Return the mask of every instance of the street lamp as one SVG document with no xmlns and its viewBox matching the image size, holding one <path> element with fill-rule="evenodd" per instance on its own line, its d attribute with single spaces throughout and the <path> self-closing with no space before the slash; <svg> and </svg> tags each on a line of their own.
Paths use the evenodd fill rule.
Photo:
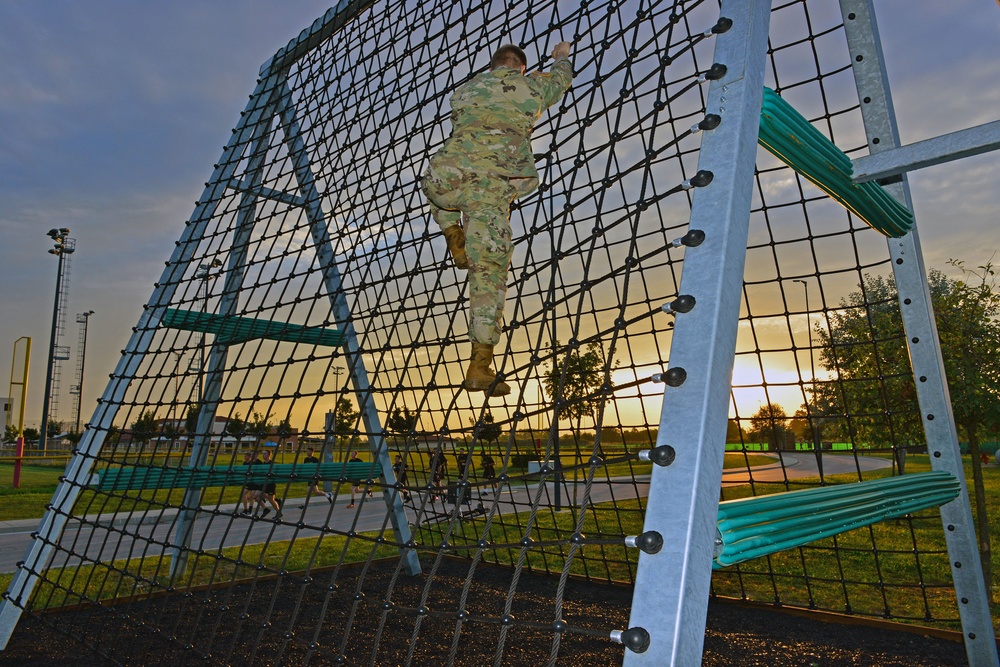
<svg viewBox="0 0 1000 667">
<path fill-rule="evenodd" d="M 809 305 L 809 291 L 807 281 L 802 279 L 793 279 L 793 282 L 799 283 L 803 285 L 805 300 L 805 304 L 809 345 L 810 366 L 812 389 L 811 398 L 815 406 L 816 383 L 816 379 L 814 359 L 813 338 L 811 324 L 811 313 Z M 807 403 L 807 417 L 811 438 L 813 442 L 819 472 L 821 480 L 823 479 L 823 470 L 821 456 L 821 446 L 818 429 L 814 422 L 813 413 L 813 408 Z"/>
<path fill-rule="evenodd" d="M 180 429 L 176 417 L 176 411 L 179 401 L 179 388 L 180 368 L 183 357 L 183 353 L 172 349 L 169 353 L 175 356 L 174 385 L 174 395 L 171 404 L 171 410 L 170 419 L 171 423 L 175 429 Z"/>
<path fill-rule="evenodd" d="M 77 315 L 77 322 L 83 324 L 82 341 L 80 352 L 80 374 L 79 383 L 76 388 L 77 394 L 77 416 L 75 433 L 80 434 L 80 424 L 83 390 L 87 339 L 89 323 L 89 318 L 95 311 L 91 310 Z"/>
<path fill-rule="evenodd" d="M 209 298 L 208 281 L 217 274 L 212 271 L 222 266 L 222 262 L 218 258 L 214 258 L 209 264 L 200 264 L 199 269 L 195 277 L 201 281 L 200 289 L 203 297 L 202 306 L 202 315 L 207 315 L 208 300 Z M 198 381 L 199 395 L 199 406 L 204 402 L 204 379 L 205 357 L 205 333 L 203 331 L 201 335 L 199 348 L 200 360 Z"/>
<path fill-rule="evenodd" d="M 335 383 L 334 394 L 335 400 L 333 412 L 333 418 L 334 440 L 336 446 L 339 445 L 339 439 L 336 434 L 337 424 L 337 415 L 340 398 L 339 395 L 339 376 L 343 373 L 345 369 L 341 367 L 335 367 L 330 371 L 335 377 Z M 342 456 L 339 446 L 337 446 L 338 454 Z"/>
<path fill-rule="evenodd" d="M 46 451 L 49 410 L 51 397 L 52 377 L 55 358 L 57 333 L 59 318 L 60 302 L 65 256 L 75 252 L 75 240 L 68 237 L 70 228 L 55 228 L 46 233 L 54 242 L 54 247 L 49 249 L 48 253 L 58 257 L 57 276 L 49 350 L 47 363 L 46 382 L 43 400 L 42 420 L 39 431 L 39 446 L 43 453 Z"/>
<path fill-rule="evenodd" d="M 813 349 L 813 341 L 811 325 L 811 315 L 809 303 L 809 293 L 807 281 L 799 279 L 794 279 L 793 282 L 802 284 L 804 289 L 805 301 L 805 306 L 807 318 L 807 326 L 809 342 L 810 365 L 811 373 L 811 379 L 814 389 L 813 393 L 815 393 L 815 371 Z"/>
</svg>

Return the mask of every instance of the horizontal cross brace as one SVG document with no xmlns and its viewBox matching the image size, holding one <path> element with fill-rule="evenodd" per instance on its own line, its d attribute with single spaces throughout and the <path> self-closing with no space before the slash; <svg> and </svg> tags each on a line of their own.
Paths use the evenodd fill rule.
<svg viewBox="0 0 1000 667">
<path fill-rule="evenodd" d="M 165 327 L 216 335 L 218 342 L 228 344 L 238 343 L 256 339 L 265 339 L 330 347 L 338 347 L 344 344 L 344 336 L 339 330 L 305 326 L 266 320 L 173 309 L 166 309 L 161 322 Z"/>
<path fill-rule="evenodd" d="M 228 183 L 228 187 L 233 190 L 243 193 L 253 194 L 259 197 L 281 202 L 295 206 L 304 207 L 307 203 L 302 197 L 263 186 L 248 186 L 237 179 L 231 179 Z"/>
<path fill-rule="evenodd" d="M 892 149 L 884 150 L 876 154 L 860 157 L 853 160 L 854 171 L 853 182 L 858 183 L 874 180 L 881 180 L 919 169 L 1000 149 L 1000 120 Z"/>
</svg>

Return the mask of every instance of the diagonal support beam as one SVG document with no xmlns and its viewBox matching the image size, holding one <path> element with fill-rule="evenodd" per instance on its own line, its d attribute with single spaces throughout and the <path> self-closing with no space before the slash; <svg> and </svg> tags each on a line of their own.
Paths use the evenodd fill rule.
<svg viewBox="0 0 1000 667">
<path fill-rule="evenodd" d="M 398 543 L 407 544 L 412 541 L 408 522 L 402 503 L 401 494 L 392 487 L 396 482 L 383 429 L 347 300 L 333 250 L 326 216 L 299 121 L 291 103 L 292 93 L 285 82 L 278 103 L 278 107 L 289 155 L 294 167 L 295 177 L 307 205 L 305 209 L 319 264 L 322 268 L 324 285 L 328 294 L 335 323 L 343 337 L 344 354 L 363 422 L 369 437 L 370 449 L 374 458 L 380 465 L 384 482 L 383 495 L 389 519 Z M 407 573 L 416 576 L 421 570 L 416 550 L 402 547 L 399 551 Z"/>
<path fill-rule="evenodd" d="M 716 535 L 716 524 L 748 235 L 771 4 L 769 0 L 725 0 L 720 13 L 733 21 L 731 29 L 717 37 L 715 62 L 726 66 L 727 72 L 709 86 L 706 112 L 721 116 L 721 125 L 704 133 L 697 167 L 715 174 L 711 183 L 694 191 L 690 228 L 705 231 L 705 242 L 686 251 L 679 293 L 695 296 L 697 306 L 676 320 L 669 356 L 671 384 L 664 393 L 657 446 L 670 445 L 677 455 L 671 466 L 653 468 L 643 531 L 657 531 L 665 540 L 660 553 L 639 555 L 629 629 L 642 628 L 650 634 L 650 646 L 644 653 L 625 652 L 625 667 L 689 667 L 701 664 Z"/>
<path fill-rule="evenodd" d="M 299 207 L 304 207 L 306 203 L 304 199 L 298 196 L 282 191 L 260 185 L 254 186 L 234 178 L 229 181 L 228 186 L 231 189 L 246 194 L 250 194 L 256 197 L 267 199 Z"/>
</svg>

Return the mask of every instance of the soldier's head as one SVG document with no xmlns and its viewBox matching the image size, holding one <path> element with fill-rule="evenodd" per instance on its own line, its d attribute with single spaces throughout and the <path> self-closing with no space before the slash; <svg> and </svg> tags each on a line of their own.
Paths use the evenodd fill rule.
<svg viewBox="0 0 1000 667">
<path fill-rule="evenodd" d="M 503 67 L 519 70 L 523 73 L 526 71 L 527 59 L 523 50 L 513 44 L 509 44 L 500 47 L 494 54 L 491 60 L 491 69 Z"/>
</svg>

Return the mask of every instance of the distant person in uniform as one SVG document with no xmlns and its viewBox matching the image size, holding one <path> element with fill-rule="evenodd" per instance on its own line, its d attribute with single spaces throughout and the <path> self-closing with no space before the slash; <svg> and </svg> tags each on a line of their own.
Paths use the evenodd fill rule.
<svg viewBox="0 0 1000 667">
<path fill-rule="evenodd" d="M 402 456 L 397 453 L 392 467 L 395 478 L 401 489 L 400 493 L 403 499 L 407 501 L 410 499 L 410 495 L 407 489 L 405 488 L 407 483 L 407 472 L 405 463 Z"/>
<path fill-rule="evenodd" d="M 310 479 L 308 486 L 305 500 L 307 504 L 313 493 L 321 493 L 318 488 L 318 480 L 314 479 Z M 315 449 L 311 447 L 307 449 L 307 455 L 303 460 L 303 464 L 319 464 L 320 460 L 315 454 Z M 334 498 L 332 493 L 324 492 L 323 493 L 330 504 L 334 504 Z M 319 467 L 308 466 L 305 471 L 310 474 L 315 474 Z"/>
<path fill-rule="evenodd" d="M 361 478 L 354 478 L 351 482 L 351 501 L 347 508 L 354 508 L 356 504 L 356 495 L 361 494 L 363 498 L 365 489 Z M 359 456 L 358 450 L 352 451 L 348 463 L 363 463 L 363 460 Z M 372 491 L 368 489 L 368 496 L 373 497 Z"/>
<path fill-rule="evenodd" d="M 493 492 L 496 493 L 497 489 L 496 479 L 495 462 L 489 454 L 484 452 L 481 459 L 481 465 L 483 477 L 489 482 Z"/>
<path fill-rule="evenodd" d="M 275 521 L 280 521 L 283 515 L 281 508 L 276 498 L 276 484 L 272 479 L 268 479 L 258 493 L 259 494 L 257 504 L 264 509 L 259 515 L 261 520 L 269 514 L 270 510 L 265 504 L 269 502 L 276 512 Z M 262 452 L 263 461 L 255 462 L 268 466 L 269 470 L 273 464 L 271 450 L 265 448 Z"/>
<path fill-rule="evenodd" d="M 554 63 L 548 73 L 536 72 L 526 75 L 527 55 L 515 45 L 501 46 L 491 58 L 491 69 L 474 77 L 455 92 L 450 99 L 452 132 L 440 150 L 432 157 L 421 183 L 430 205 L 431 215 L 442 229 L 456 267 L 469 270 L 469 327 L 473 350 L 463 385 L 467 391 L 485 391 L 489 397 L 509 395 L 511 387 L 498 379 L 491 367 L 496 344 L 499 340 L 505 302 L 509 264 L 513 253 L 512 233 L 509 220 L 511 202 L 534 191 L 540 184 L 531 149 L 531 134 L 542 113 L 557 102 L 571 86 L 570 44 L 564 41 L 553 48 Z"/>
<path fill-rule="evenodd" d="M 254 483 L 245 483 L 241 496 L 243 507 L 242 515 L 247 516 L 251 515 L 251 506 L 257 499 L 257 495 L 261 485 Z M 249 466 L 261 462 L 255 461 L 253 453 L 245 450 L 243 466 Z"/>
</svg>

